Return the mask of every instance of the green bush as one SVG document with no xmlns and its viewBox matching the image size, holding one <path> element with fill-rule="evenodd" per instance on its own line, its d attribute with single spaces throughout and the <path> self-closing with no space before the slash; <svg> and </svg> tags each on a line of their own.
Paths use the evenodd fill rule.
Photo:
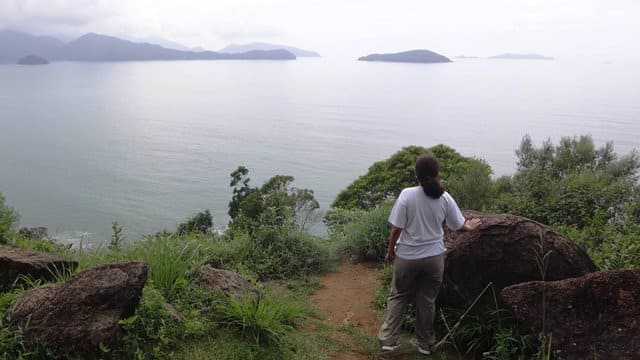
<svg viewBox="0 0 640 360">
<path fill-rule="evenodd" d="M 254 229 L 263 226 L 287 226 L 295 225 L 302 229 L 307 229 L 316 217 L 320 205 L 315 198 L 312 190 L 292 187 L 293 177 L 284 175 L 276 175 L 269 179 L 260 187 L 249 187 L 249 170 L 242 165 L 232 173 L 230 185 L 233 190 L 233 196 L 229 204 L 229 209 L 228 213 L 231 218 L 230 231 L 238 230 L 251 233 Z"/>
<path fill-rule="evenodd" d="M 228 240 L 237 244 L 231 252 L 229 248 L 212 256 L 209 262 L 216 266 L 224 267 L 225 263 L 231 265 L 233 270 L 240 270 L 247 269 L 254 273 L 259 279 L 276 279 L 299 278 L 327 270 L 331 263 L 331 254 L 323 239 L 303 231 L 295 227 L 260 226 L 250 233 L 234 232 Z"/>
<path fill-rule="evenodd" d="M 580 228 L 576 226 L 560 225 L 555 227 L 558 231 L 569 238 L 576 243 L 584 247 L 597 267 L 603 270 L 625 269 L 640 268 L 640 225 L 632 225 L 621 227 L 614 224 L 596 224 L 596 225 Z"/>
<path fill-rule="evenodd" d="M 415 186 L 416 182 L 413 170 L 416 159 L 419 155 L 429 152 L 434 153 L 439 159 L 441 164 L 440 177 L 451 194 L 458 200 L 460 207 L 481 209 L 489 205 L 492 197 L 490 183 L 491 168 L 483 161 L 462 156 L 453 149 L 444 145 L 438 145 L 430 148 L 415 146 L 408 146 L 397 152 L 388 159 L 374 163 L 368 170 L 366 174 L 359 177 L 338 194 L 332 205 L 333 208 L 358 209 L 371 210 L 391 199 L 395 199 L 403 188 Z"/>
<path fill-rule="evenodd" d="M 119 322 L 125 333 L 122 348 L 112 350 L 117 357 L 124 357 L 141 359 L 148 358 L 159 358 L 163 349 L 167 349 L 180 339 L 176 337 L 178 332 L 173 328 L 177 328 L 178 324 L 173 321 L 164 306 L 166 300 L 159 291 L 147 286 L 144 290 L 142 297 L 134 315 Z"/>
<path fill-rule="evenodd" d="M 17 223 L 19 218 L 15 210 L 5 205 L 5 199 L 0 192 L 0 244 L 4 244 L 8 241 L 7 237 L 12 231 L 14 227 Z"/>
<path fill-rule="evenodd" d="M 620 158 L 614 153 L 612 144 L 608 143 L 600 148 L 596 148 L 589 136 L 562 138 L 557 146 L 550 141 L 545 141 L 540 148 L 536 148 L 529 137 L 525 136 L 516 152 L 518 159 L 518 171 L 514 176 L 500 178 L 495 187 L 497 198 L 494 210 L 513 213 L 548 224 L 575 226 L 579 228 L 602 225 L 622 220 L 637 222 L 640 218 L 634 209 L 640 197 L 640 188 L 637 177 L 640 166 L 640 157 L 634 152 Z"/>
<path fill-rule="evenodd" d="M 188 218 L 185 222 L 178 225 L 177 230 L 177 235 L 185 235 L 191 233 L 195 233 L 206 234 L 210 232 L 213 226 L 213 219 L 211 214 L 208 209 L 203 212 L 198 213 L 192 217 Z"/>
<path fill-rule="evenodd" d="M 129 358 L 146 359 L 165 358 L 183 343 L 202 338 L 208 338 L 218 325 L 218 319 L 215 315 L 214 306 L 219 300 L 218 294 L 208 292 L 193 283 L 189 284 L 185 283 L 178 288 L 172 304 L 182 317 L 181 321 L 172 318 L 168 310 L 166 301 L 161 292 L 149 285 L 145 287 L 140 303 L 134 315 L 121 321 L 125 334 L 122 347 L 110 350 L 113 358 Z"/>
<path fill-rule="evenodd" d="M 381 204 L 378 208 L 368 211 L 356 209 L 347 210 L 343 209 L 334 209 L 327 216 L 326 221 L 330 228 L 330 235 L 333 240 L 341 244 L 343 249 L 341 253 L 349 255 L 363 261 L 381 261 L 385 259 L 388 246 L 388 238 L 390 230 L 388 219 L 393 204 L 389 202 Z"/>
</svg>

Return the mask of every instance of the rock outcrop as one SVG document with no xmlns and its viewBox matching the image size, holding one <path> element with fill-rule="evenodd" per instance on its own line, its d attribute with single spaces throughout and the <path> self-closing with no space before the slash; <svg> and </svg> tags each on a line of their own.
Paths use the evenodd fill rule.
<svg viewBox="0 0 640 360">
<path fill-rule="evenodd" d="M 581 277 L 551 282 L 529 282 L 504 288 L 500 294 L 505 305 L 513 312 L 514 316 L 536 334 L 543 332 L 551 335 L 552 356 L 557 359 L 573 360 L 584 359 L 596 359 L 636 360 L 640 358 L 640 269 L 596 272 Z M 542 329 L 542 311 L 543 287 L 544 285 L 546 314 L 544 325 L 546 329 Z"/>
<path fill-rule="evenodd" d="M 197 276 L 200 283 L 204 288 L 210 291 L 216 291 L 220 290 L 236 298 L 241 298 L 248 295 L 258 295 L 260 291 L 248 281 L 235 272 L 214 268 L 208 264 L 201 267 L 198 272 Z"/>
<path fill-rule="evenodd" d="M 5 245 L 0 245 L 0 288 L 9 286 L 21 275 L 27 276 L 36 279 L 50 280 L 54 278 L 56 273 L 62 273 L 69 270 L 75 270 L 78 264 L 77 261 L 65 259 L 53 254 L 27 250 Z"/>
<path fill-rule="evenodd" d="M 478 230 L 470 232 L 446 232 L 445 243 L 448 249 L 443 282 L 438 301 L 439 306 L 452 307 L 464 307 L 474 300 L 487 284 L 492 282 L 497 295 L 502 288 L 515 284 L 543 279 L 539 262 L 547 254 L 545 280 L 558 280 L 581 276 L 597 269 L 584 250 L 574 244 L 568 239 L 547 226 L 526 218 L 503 214 L 489 214 L 473 211 L 464 211 L 465 218 L 481 218 L 482 224 Z M 486 296 L 480 303 L 493 301 L 493 296 Z"/>
<path fill-rule="evenodd" d="M 142 262 L 102 265 L 79 273 L 65 283 L 45 285 L 25 293 L 16 306 L 11 315 L 12 325 L 21 328 L 27 346 L 32 347 L 38 344 L 45 344 L 61 352 L 77 354 L 98 351 L 100 344 L 111 346 L 117 343 L 121 336 L 119 321 L 134 314 L 135 310 L 139 303 L 147 276 L 149 265 Z"/>
</svg>

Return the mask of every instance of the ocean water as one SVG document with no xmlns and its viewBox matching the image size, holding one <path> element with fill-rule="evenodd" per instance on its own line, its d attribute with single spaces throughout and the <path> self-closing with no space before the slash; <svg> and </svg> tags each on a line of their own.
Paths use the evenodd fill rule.
<svg viewBox="0 0 640 360">
<path fill-rule="evenodd" d="M 99 243 L 110 237 L 112 220 L 120 223 L 131 240 L 143 234 L 173 228 L 188 216 L 210 208 L 217 227 L 227 224 L 227 204 L 231 197 L 229 174 L 240 165 L 248 166 L 254 187 L 276 174 L 294 175 L 296 187 L 313 189 L 323 209 L 327 209 L 337 193 L 365 171 L 374 162 L 386 158 L 404 146 L 448 144 L 464 155 L 486 159 L 497 176 L 515 172 L 515 150 L 526 133 L 538 144 L 547 139 L 590 134 L 598 144 L 613 140 L 617 152 L 623 155 L 638 147 L 640 134 L 640 69 L 616 63 L 474 59 L 445 64 L 403 64 L 362 62 L 319 58 L 290 61 L 209 61 L 89 63 L 61 62 L 39 67 L 0 65 L 0 191 L 21 216 L 21 226 L 47 226 L 51 234 L 63 240 Z"/>
</svg>

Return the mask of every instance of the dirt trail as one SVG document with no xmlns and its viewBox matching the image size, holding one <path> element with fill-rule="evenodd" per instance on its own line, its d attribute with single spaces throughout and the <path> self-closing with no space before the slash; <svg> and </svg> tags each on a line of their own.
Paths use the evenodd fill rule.
<svg viewBox="0 0 640 360">
<path fill-rule="evenodd" d="M 313 302 L 326 317 L 325 322 L 334 326 L 353 325 L 370 336 L 375 336 L 379 327 L 372 302 L 379 286 L 376 267 L 370 264 L 353 264 L 346 262 L 339 266 L 339 272 L 329 273 L 321 277 L 324 287 L 316 292 L 312 297 Z M 340 353 L 338 360 L 354 360 L 367 359 L 366 355 L 355 352 Z"/>
</svg>

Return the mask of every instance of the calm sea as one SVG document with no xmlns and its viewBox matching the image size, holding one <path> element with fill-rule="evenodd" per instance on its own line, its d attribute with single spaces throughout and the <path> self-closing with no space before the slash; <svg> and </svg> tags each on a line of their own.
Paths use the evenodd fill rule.
<svg viewBox="0 0 640 360">
<path fill-rule="evenodd" d="M 515 150 L 524 134 L 530 134 L 535 142 L 589 133 L 599 145 L 611 139 L 618 153 L 627 153 L 640 143 L 640 71 L 613 63 L 474 59 L 445 64 L 400 64 L 341 61 L 320 58 L 281 62 L 255 61 L 128 62 L 120 63 L 56 63 L 39 67 L 0 65 L 0 191 L 21 215 L 21 226 L 46 226 L 57 238 L 99 241 L 110 238 L 112 220 L 123 225 L 130 239 L 142 234 L 172 228 L 187 216 L 211 208 L 217 227 L 227 223 L 227 204 L 230 199 L 229 174 L 239 165 L 248 166 L 254 186 L 277 174 L 294 175 L 296 187 L 312 188 L 325 210 L 338 192 L 375 163 L 405 146 L 448 144 L 464 155 L 485 158 L 498 176 L 515 172 Z"/>
</svg>

